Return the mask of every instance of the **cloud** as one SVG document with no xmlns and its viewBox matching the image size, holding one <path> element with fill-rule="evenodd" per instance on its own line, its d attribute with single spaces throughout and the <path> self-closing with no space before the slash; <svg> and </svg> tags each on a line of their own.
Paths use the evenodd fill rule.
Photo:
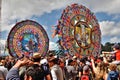
<svg viewBox="0 0 120 80">
<path fill-rule="evenodd" d="M 116 23 L 118 22 L 110 21 L 103 21 L 101 22 L 100 23 L 101 30 L 102 32 L 102 36 L 119 36 L 120 26 L 120 22 Z"/>
<path fill-rule="evenodd" d="M 65 1 L 53 0 L 52 1 L 44 0 L 3 0 L 2 3 L 2 12 L 1 10 L 2 14 L 2 20 L 9 23 L 10 20 L 21 20 L 25 19 L 30 18 L 33 16 L 40 16 L 44 14 L 45 13 L 49 13 L 53 10 L 59 9 L 67 5 L 64 5 L 69 2 Z"/>
<path fill-rule="evenodd" d="M 15 24 L 16 23 L 12 24 L 9 24 L 11 25 L 5 24 L 3 24 L 1 30 L 2 31 L 8 30 L 7 31 L 9 32 Z"/>
<path fill-rule="evenodd" d="M 9 53 L 8 48 L 7 50 L 5 45 L 7 44 L 6 41 L 7 40 L 4 40 L 0 39 L 0 54 L 1 52 L 0 56 L 5 56 L 9 55 Z"/>
<path fill-rule="evenodd" d="M 0 52 L 2 53 L 4 50 L 6 42 L 5 40 L 0 40 Z"/>
<path fill-rule="evenodd" d="M 119 18 L 120 20 L 120 14 L 117 14 L 113 16 L 112 20 L 117 20 L 117 18 L 120 22 Z"/>
<path fill-rule="evenodd" d="M 53 10 L 61 9 L 61 8 L 66 6 L 67 2 L 69 5 L 70 1 L 65 0 L 67 1 L 61 0 L 63 1 L 55 0 L 50 1 L 48 0 L 4 0 L 2 1 L 1 16 L 1 22 L 2 30 L 10 30 L 12 26 L 11 25 L 16 23 L 16 21 L 18 22 L 23 20 L 30 19 L 34 16 L 37 16 L 38 17 L 46 13 L 49 13 Z"/>
<path fill-rule="evenodd" d="M 110 41 L 111 42 L 113 43 L 120 42 L 120 37 L 115 36 L 111 38 Z"/>
<path fill-rule="evenodd" d="M 50 42 L 49 45 L 49 50 L 57 50 L 58 49 L 58 45 L 54 42 Z"/>
<path fill-rule="evenodd" d="M 118 18 L 120 14 L 120 9 L 119 11 L 120 5 L 120 1 L 118 0 L 90 0 L 92 1 L 84 0 L 2 0 L 1 15 L 1 21 L 2 31 L 7 30 L 9 32 L 12 27 L 13 27 L 17 20 L 19 23 L 19 21 L 27 19 L 31 19 L 33 16 L 38 17 L 39 17 L 46 13 L 50 13 L 54 10 L 64 9 L 64 8 L 73 3 L 76 3 L 81 4 L 85 6 L 91 10 L 91 11 L 95 13 L 99 13 L 103 12 L 108 14 L 109 15 L 115 16 L 110 20 L 118 19 Z M 104 37 L 108 36 L 111 37 L 110 41 L 112 41 L 118 39 L 119 37 L 120 25 L 119 27 L 120 23 L 120 20 L 117 24 L 115 21 L 101 21 L 100 23 L 102 32 L 102 36 Z M 45 30 L 48 30 L 48 28 L 44 26 L 42 27 L 45 27 Z M 105 17 L 104 15 L 103 17 Z"/>
<path fill-rule="evenodd" d="M 112 42 L 119 42 L 120 40 L 120 34 L 119 36 L 120 28 L 120 22 L 116 23 L 118 22 L 110 21 L 101 21 L 103 22 L 99 22 L 101 30 L 102 36 L 103 37 L 104 37 L 108 38 L 106 37 L 110 38 L 109 41 Z"/>
<path fill-rule="evenodd" d="M 120 5 L 120 1 L 118 0 L 93 0 L 89 1 L 87 0 L 83 0 L 83 2 L 82 3 L 92 10 L 94 12 L 105 12 L 109 14 L 120 14 L 120 9 L 119 11 Z"/>
<path fill-rule="evenodd" d="M 118 0 L 110 0 L 112 1 L 106 0 L 99 0 L 101 1 L 95 0 L 90 0 L 92 1 L 84 0 L 72 0 L 74 1 L 66 0 L 60 0 L 62 1 L 56 0 L 51 0 L 53 1 L 45 0 L 3 0 L 2 3 L 2 11 L 1 9 L 2 15 L 2 20 L 9 23 L 9 20 L 22 20 L 27 18 L 31 18 L 33 15 L 36 16 L 40 16 L 44 14 L 45 13 L 49 13 L 53 10 L 55 10 L 59 9 L 64 8 L 68 5 L 73 4 L 71 3 L 76 3 L 81 4 L 87 6 L 90 10 L 91 8 L 92 12 L 105 12 L 109 14 L 119 14 L 120 12 L 119 7 L 120 9 L 120 1 Z"/>
<path fill-rule="evenodd" d="M 5 45 L 6 43 L 6 41 L 4 40 L 0 40 L 0 44 Z"/>
</svg>

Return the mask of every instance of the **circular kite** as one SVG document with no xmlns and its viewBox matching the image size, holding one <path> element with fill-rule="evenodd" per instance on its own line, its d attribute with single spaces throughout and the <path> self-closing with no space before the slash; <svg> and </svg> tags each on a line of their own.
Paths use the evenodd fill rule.
<svg viewBox="0 0 120 80">
<path fill-rule="evenodd" d="M 89 9 L 84 6 L 76 4 L 72 4 L 71 6 L 67 6 L 63 11 L 61 18 L 59 19 L 57 27 L 53 35 L 54 37 L 57 33 L 59 40 L 59 42 L 60 46 L 64 49 L 64 51 L 72 55 L 76 54 L 85 55 L 90 55 L 99 54 L 101 50 L 101 33 L 99 25 L 97 20 L 95 16 Z"/>
<path fill-rule="evenodd" d="M 15 25 L 11 30 L 8 36 L 8 47 L 10 55 L 14 57 L 19 57 L 23 55 L 28 56 L 32 56 L 34 52 L 38 52 L 42 54 L 40 55 L 45 55 L 47 53 L 49 45 L 49 40 L 46 32 L 41 25 L 34 21 L 29 20 L 25 20 L 25 21 L 20 22 Z"/>
</svg>

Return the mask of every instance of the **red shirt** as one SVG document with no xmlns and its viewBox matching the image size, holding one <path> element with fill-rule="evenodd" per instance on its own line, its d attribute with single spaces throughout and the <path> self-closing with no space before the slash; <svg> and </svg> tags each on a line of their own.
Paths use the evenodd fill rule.
<svg viewBox="0 0 120 80">
<path fill-rule="evenodd" d="M 120 60 L 120 50 L 117 50 L 116 55 L 116 60 Z"/>
</svg>

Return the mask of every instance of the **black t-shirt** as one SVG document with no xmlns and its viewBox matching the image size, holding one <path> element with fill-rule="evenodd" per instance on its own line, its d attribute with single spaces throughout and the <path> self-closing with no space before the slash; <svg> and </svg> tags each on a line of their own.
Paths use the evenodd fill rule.
<svg viewBox="0 0 120 80">
<path fill-rule="evenodd" d="M 50 69 L 48 64 L 42 64 L 41 67 L 43 70 L 45 74 L 45 76 L 49 74 L 50 74 Z"/>
</svg>

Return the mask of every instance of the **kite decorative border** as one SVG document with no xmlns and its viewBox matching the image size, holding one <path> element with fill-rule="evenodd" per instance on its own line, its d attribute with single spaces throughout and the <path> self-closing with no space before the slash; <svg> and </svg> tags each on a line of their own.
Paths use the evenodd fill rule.
<svg viewBox="0 0 120 80">
<path fill-rule="evenodd" d="M 48 36 L 46 32 L 42 26 L 36 22 L 31 20 L 27 20 L 19 22 L 18 22 L 11 30 L 8 36 L 8 40 L 7 38 L 8 43 L 8 47 L 10 55 L 14 57 L 19 57 L 23 55 L 27 56 L 31 56 L 34 54 L 32 53 L 38 52 L 42 54 L 40 55 L 45 55 L 47 53 L 49 46 L 49 40 Z"/>
<path fill-rule="evenodd" d="M 101 33 L 99 25 L 97 20 L 95 16 L 89 9 L 84 6 L 76 4 L 72 4 L 71 6 L 67 6 L 63 11 L 61 18 L 58 20 L 58 24 L 56 29 L 54 33 L 53 34 L 53 38 L 56 35 L 58 35 L 59 41 L 60 46 L 64 49 L 64 51 L 72 55 L 77 54 L 84 55 L 99 54 L 101 50 Z"/>
</svg>

